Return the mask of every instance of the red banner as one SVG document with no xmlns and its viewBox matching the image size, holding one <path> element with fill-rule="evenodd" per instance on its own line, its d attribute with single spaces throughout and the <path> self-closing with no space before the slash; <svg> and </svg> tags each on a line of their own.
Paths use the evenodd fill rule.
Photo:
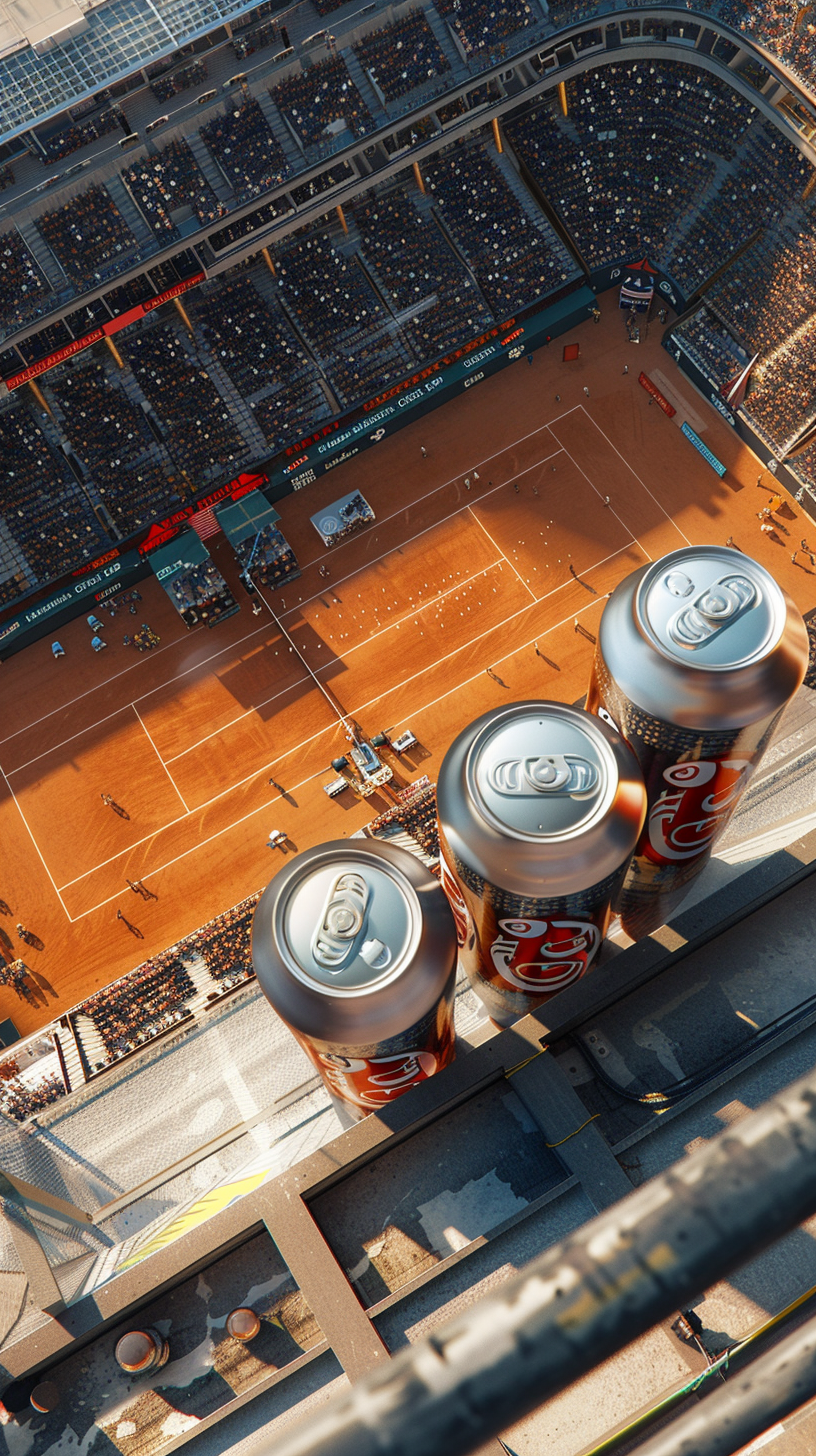
<svg viewBox="0 0 816 1456">
<path fill-rule="evenodd" d="M 102 338 L 118 332 L 156 308 L 200 283 L 207 276 L 202 271 L 191 278 L 177 284 L 120 315 L 84 336 L 57 350 L 43 359 L 5 380 L 8 389 L 12 390 L 27 382 L 88 347 Z"/>
<path fill-rule="evenodd" d="M 663 395 L 652 381 L 648 377 L 645 373 L 641 372 L 639 376 L 639 382 L 647 391 L 668 417 L 673 417 L 676 413 L 675 409 Z"/>
</svg>

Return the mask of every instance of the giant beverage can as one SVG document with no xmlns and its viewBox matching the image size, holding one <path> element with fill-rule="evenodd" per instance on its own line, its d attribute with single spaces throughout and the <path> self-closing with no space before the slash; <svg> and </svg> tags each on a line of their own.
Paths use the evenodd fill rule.
<svg viewBox="0 0 816 1456">
<path fill-rule="evenodd" d="M 624 929 L 635 939 L 648 933 L 666 921 L 704 867 L 746 788 L 784 708 L 803 681 L 808 659 L 808 638 L 799 609 L 764 568 L 737 550 L 705 546 L 683 548 L 633 573 L 617 586 L 603 612 L 586 707 L 617 728 L 635 752 L 647 785 L 649 807 L 645 826 L 617 903 Z"/>
<path fill-rule="evenodd" d="M 383 1107 L 451 1062 L 454 1056 L 453 1004 L 457 963 L 457 939 L 453 916 L 437 879 L 408 851 L 373 840 L 331 842 L 299 854 L 277 874 L 258 901 L 252 928 L 252 960 L 259 984 L 271 1005 L 292 1031 L 334 1098 L 356 1120 Z"/>
<path fill-rule="evenodd" d="M 584 711 L 551 701 L 525 701 L 492 711 L 471 723 L 453 743 L 440 766 L 437 800 L 443 882 L 456 917 L 461 960 L 470 981 L 494 1021 L 506 1025 L 539 1006 L 583 975 L 595 961 L 608 925 L 612 897 L 619 889 L 643 825 L 647 795 L 636 759 L 617 733 Z"/>
</svg>

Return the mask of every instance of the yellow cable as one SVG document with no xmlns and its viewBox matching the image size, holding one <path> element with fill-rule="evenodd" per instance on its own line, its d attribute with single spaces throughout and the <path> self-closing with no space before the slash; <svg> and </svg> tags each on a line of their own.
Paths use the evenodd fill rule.
<svg viewBox="0 0 816 1456">
<path fill-rule="evenodd" d="M 576 1135 L 586 1127 L 590 1123 L 601 1115 L 600 1113 L 595 1113 L 573 1131 L 557 1142 L 545 1144 L 546 1148 L 556 1148 Z"/>
</svg>

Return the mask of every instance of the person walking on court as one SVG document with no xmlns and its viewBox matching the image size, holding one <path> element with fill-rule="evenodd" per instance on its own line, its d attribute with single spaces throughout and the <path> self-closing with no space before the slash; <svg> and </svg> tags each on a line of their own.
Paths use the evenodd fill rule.
<svg viewBox="0 0 816 1456">
<path fill-rule="evenodd" d="M 515 482 L 513 484 L 514 492 L 518 494 L 520 491 L 519 483 Z"/>
<path fill-rule="evenodd" d="M 468 491 L 471 489 L 470 480 L 468 476 L 464 480 L 465 489 Z"/>
<path fill-rule="evenodd" d="M 623 375 L 628 375 L 629 371 L 628 365 L 625 364 L 622 371 Z"/>
<path fill-rule="evenodd" d="M 269 785 L 278 790 L 281 794 L 285 794 L 285 791 L 281 785 L 273 778 L 269 778 Z"/>
<path fill-rule="evenodd" d="M 588 398 L 590 392 L 587 386 L 583 386 L 583 391 Z"/>
<path fill-rule="evenodd" d="M 606 495 L 603 500 L 604 507 L 610 507 L 610 496 Z"/>
<path fill-rule="evenodd" d="M 427 457 L 427 451 L 424 446 L 420 446 L 420 452 L 423 459 Z"/>
<path fill-rule="evenodd" d="M 102 792 L 100 796 L 103 803 L 107 806 L 112 806 L 114 802 L 112 797 L 110 794 Z"/>
<path fill-rule="evenodd" d="M 560 403 L 561 399 L 561 398 L 560 394 L 556 394 L 555 397 L 555 401 Z"/>
<path fill-rule="evenodd" d="M 527 361 L 529 365 L 533 365 L 533 353 L 531 352 L 527 354 Z"/>
</svg>

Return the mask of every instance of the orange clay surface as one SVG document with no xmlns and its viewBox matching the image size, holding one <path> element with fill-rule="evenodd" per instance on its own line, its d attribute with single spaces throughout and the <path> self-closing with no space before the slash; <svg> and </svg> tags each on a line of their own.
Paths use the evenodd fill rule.
<svg viewBox="0 0 816 1456">
<path fill-rule="evenodd" d="M 48 637 L 0 666 L 0 894 L 13 912 L 0 918 L 0 938 L 30 965 L 40 991 L 29 1001 L 0 990 L 0 1013 L 27 1034 L 269 881 L 286 853 L 350 834 L 388 806 L 386 797 L 328 799 L 321 789 L 346 743 L 339 712 L 355 717 L 366 733 L 412 728 L 421 748 L 393 765 L 396 788 L 425 772 L 433 778 L 452 738 L 473 716 L 528 695 L 575 702 L 585 691 L 603 600 L 621 578 L 645 561 L 689 543 L 734 541 L 768 567 L 806 612 L 816 604 L 816 576 L 808 564 L 793 566 L 790 553 L 815 527 L 787 496 L 773 536 L 761 535 L 756 513 L 769 499 L 775 482 L 745 446 L 682 376 L 661 346 L 659 325 L 640 346 L 629 345 L 613 292 L 603 300 L 603 315 L 483 383 L 279 503 L 281 526 L 302 565 L 302 578 L 281 593 L 267 592 L 263 615 L 251 615 L 225 538 L 212 538 L 208 547 L 244 607 L 217 628 L 187 631 L 156 581 L 145 581 L 137 618 L 102 612 L 108 650 L 94 655 L 84 616 L 58 631 L 66 656 L 54 661 Z M 353 488 L 361 489 L 378 518 L 367 530 L 327 552 L 308 516 Z M 722 482 L 677 428 L 687 413 L 729 472 Z M 640 368 L 668 383 L 679 413 L 670 420 L 637 383 Z M 143 620 L 161 635 L 161 648 L 140 656 L 122 645 L 122 634 Z M 19 920 L 43 941 L 42 951 L 19 946 L 13 925 Z M 126 887 L 126 878 L 143 878 L 159 899 L 145 903 Z M 287 849 L 270 850 L 265 841 L 275 828 L 288 836 Z M 562 343 L 580 342 L 578 361 L 561 363 Z M 120 819 L 100 798 L 110 793 L 129 815 Z M 116 916 L 119 908 L 143 935 L 138 941 Z"/>
</svg>

